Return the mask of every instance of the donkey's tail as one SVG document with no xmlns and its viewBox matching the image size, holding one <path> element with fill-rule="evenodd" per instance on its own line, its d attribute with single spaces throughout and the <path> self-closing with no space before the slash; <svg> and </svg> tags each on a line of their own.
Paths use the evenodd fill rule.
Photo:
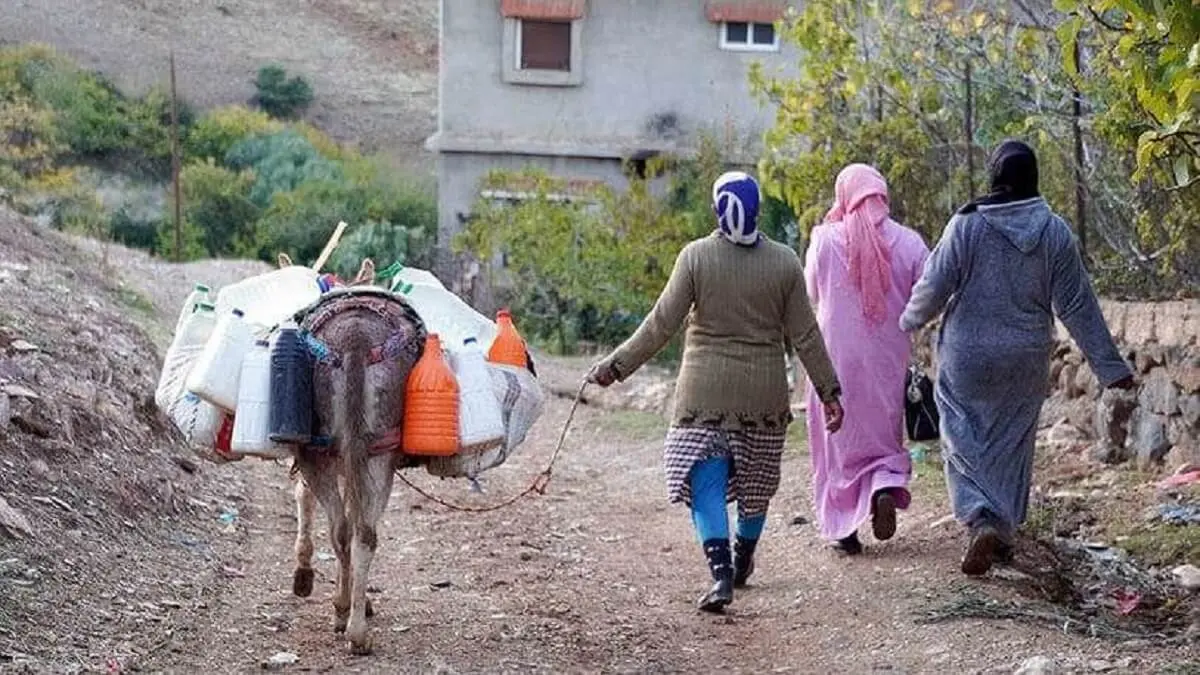
<svg viewBox="0 0 1200 675">
<path fill-rule="evenodd" d="M 369 444 L 365 405 L 365 372 L 369 356 L 370 344 L 366 335 L 359 326 L 352 325 L 343 350 L 340 371 L 342 386 L 340 391 L 334 387 L 332 431 L 339 452 L 344 482 L 346 512 L 350 525 L 356 531 L 360 529 L 363 505 L 363 496 L 369 488 L 366 484 L 369 453 Z"/>
</svg>

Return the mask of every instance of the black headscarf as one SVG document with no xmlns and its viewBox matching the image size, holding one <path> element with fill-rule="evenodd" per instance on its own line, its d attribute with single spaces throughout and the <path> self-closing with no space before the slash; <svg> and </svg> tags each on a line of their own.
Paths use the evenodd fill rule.
<svg viewBox="0 0 1200 675">
<path fill-rule="evenodd" d="M 967 214 L 976 211 L 980 205 L 1002 204 L 1034 198 L 1040 195 L 1038 188 L 1039 179 L 1036 156 L 1032 148 L 1025 143 L 1017 140 L 1005 140 L 993 151 L 988 162 L 990 193 L 970 202 L 960 209 L 959 214 Z"/>
</svg>

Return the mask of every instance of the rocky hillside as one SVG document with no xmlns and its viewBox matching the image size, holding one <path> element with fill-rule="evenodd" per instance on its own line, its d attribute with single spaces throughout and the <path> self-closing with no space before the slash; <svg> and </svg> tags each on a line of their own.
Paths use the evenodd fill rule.
<svg viewBox="0 0 1200 675">
<path fill-rule="evenodd" d="M 403 163 L 413 163 L 421 152 L 421 143 L 435 129 L 438 0 L 312 0 L 300 3 L 281 0 L 92 0 L 82 3 L 71 0 L 6 0 L 0 4 L 0 42 L 46 42 L 77 59 L 81 64 L 101 71 L 132 93 L 168 83 L 168 54 L 175 49 L 180 96 L 201 107 L 246 101 L 254 94 L 252 82 L 259 67 L 272 61 L 308 78 L 316 96 L 308 117 L 340 140 L 383 151 Z"/>
<path fill-rule="evenodd" d="M 98 247 L 89 247 L 0 209 L 0 442 L 0 670 L 8 663 L 29 663 L 38 673 L 102 669 L 107 659 L 126 660 L 170 632 L 174 621 L 204 608 L 207 589 L 215 575 L 229 574 L 220 549 L 220 515 L 236 507 L 241 493 L 237 481 L 217 479 L 186 450 L 153 406 L 152 396 L 159 369 L 160 347 L 145 329 L 159 320 L 157 306 L 190 284 L 189 269 L 180 270 L 181 279 L 161 278 L 162 298 L 151 300 L 117 281 L 121 268 Z M 225 269 L 222 284 L 249 273 L 256 263 L 204 264 L 202 272 Z"/>
</svg>

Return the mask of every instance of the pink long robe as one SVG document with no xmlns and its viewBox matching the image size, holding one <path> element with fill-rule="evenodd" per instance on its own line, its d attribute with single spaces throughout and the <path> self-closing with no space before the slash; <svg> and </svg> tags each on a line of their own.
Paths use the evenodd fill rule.
<svg viewBox="0 0 1200 675">
<path fill-rule="evenodd" d="M 835 434 L 826 433 L 823 408 L 811 385 L 807 391 L 808 434 L 813 468 L 813 497 L 815 513 L 823 537 L 836 540 L 849 536 L 870 516 L 873 494 L 880 489 L 893 488 L 898 508 L 907 508 L 911 499 L 907 487 L 911 473 L 911 460 L 903 444 L 903 387 L 911 350 L 910 336 L 900 329 L 899 320 L 930 251 L 917 232 L 889 220 L 880 227 L 881 241 L 890 253 L 892 282 L 886 298 L 887 317 L 875 326 L 864 317 L 861 299 L 850 277 L 841 222 L 814 227 L 806 257 L 805 273 L 808 292 L 830 355 L 843 388 L 844 426 Z"/>
</svg>

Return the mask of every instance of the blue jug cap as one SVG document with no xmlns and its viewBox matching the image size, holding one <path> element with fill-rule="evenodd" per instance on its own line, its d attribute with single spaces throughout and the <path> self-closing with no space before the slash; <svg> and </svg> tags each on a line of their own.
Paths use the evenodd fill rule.
<svg viewBox="0 0 1200 675">
<path fill-rule="evenodd" d="M 244 317 L 244 312 L 240 309 L 234 308 L 232 311 L 233 315 L 238 317 L 240 318 Z"/>
<path fill-rule="evenodd" d="M 466 345 L 473 344 L 477 343 L 477 339 L 474 337 L 469 337 L 465 339 L 464 338 L 463 344 Z"/>
</svg>

